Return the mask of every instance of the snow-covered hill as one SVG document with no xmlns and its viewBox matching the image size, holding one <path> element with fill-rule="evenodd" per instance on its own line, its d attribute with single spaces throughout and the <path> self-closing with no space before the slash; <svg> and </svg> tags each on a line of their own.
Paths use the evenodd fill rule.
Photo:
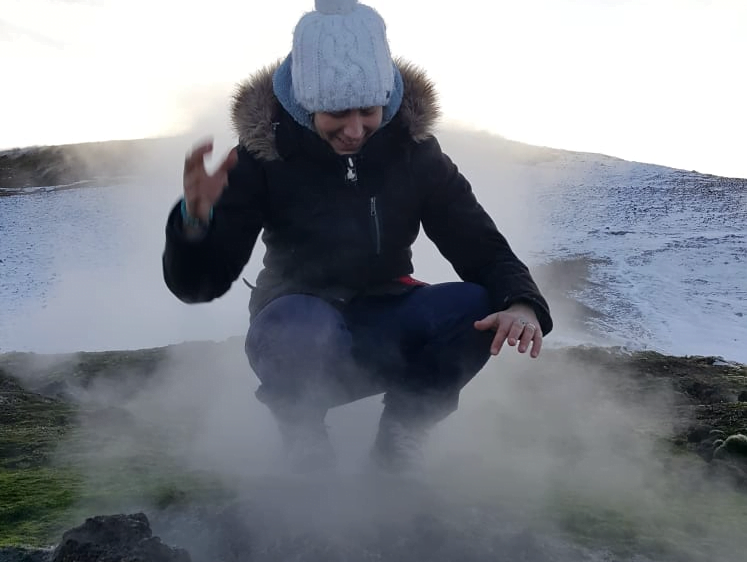
<svg viewBox="0 0 747 562">
<path fill-rule="evenodd" d="M 719 355 L 730 360 L 747 361 L 747 181 L 624 161 L 606 156 L 528 146 L 481 133 L 447 130 L 441 137 L 442 145 L 471 181 L 479 198 L 521 257 L 528 262 L 551 301 L 558 324 L 547 344 L 609 343 L 679 354 Z M 189 307 L 175 300 L 162 285 L 160 266 L 164 218 L 179 194 L 181 159 L 187 144 L 164 149 L 163 144 L 148 162 L 148 173 L 124 185 L 58 190 L 51 186 L 27 186 L 24 194 L 0 199 L 0 351 L 27 349 L 46 351 L 146 347 L 195 338 L 219 339 L 245 331 L 247 290 L 240 283 L 218 303 Z M 454 273 L 426 240 L 419 240 L 415 249 L 417 275 L 432 281 L 454 279 Z M 260 256 L 258 250 L 244 273 L 250 280 L 256 275 Z M 134 162 L 133 172 L 144 169 Z"/>
</svg>

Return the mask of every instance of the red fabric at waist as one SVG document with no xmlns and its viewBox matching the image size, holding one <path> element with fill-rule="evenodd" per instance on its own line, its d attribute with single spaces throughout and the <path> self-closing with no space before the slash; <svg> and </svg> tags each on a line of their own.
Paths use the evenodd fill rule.
<svg viewBox="0 0 747 562">
<path fill-rule="evenodd" d="M 428 283 L 418 280 L 413 277 L 409 275 L 405 275 L 397 278 L 394 280 L 400 283 L 410 286 L 427 286 Z"/>
</svg>

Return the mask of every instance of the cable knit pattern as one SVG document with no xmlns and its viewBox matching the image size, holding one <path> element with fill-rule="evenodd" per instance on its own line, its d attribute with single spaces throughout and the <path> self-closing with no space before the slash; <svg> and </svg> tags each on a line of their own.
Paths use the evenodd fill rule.
<svg viewBox="0 0 747 562">
<path fill-rule="evenodd" d="M 279 66 L 273 75 L 273 88 L 275 94 L 282 105 L 294 119 L 298 123 L 314 131 L 311 113 L 300 104 L 295 96 L 291 75 L 291 54 Z M 399 109 L 403 96 L 403 79 L 396 63 L 392 62 L 394 77 L 393 89 L 388 102 L 383 108 L 383 116 L 382 125 L 386 124 L 392 119 Z"/>
<path fill-rule="evenodd" d="M 339 0 L 317 0 L 317 11 L 305 14 L 297 24 L 293 38 L 291 75 L 295 100 L 308 112 L 327 111 L 339 111 L 353 108 L 388 105 L 394 85 L 395 75 L 387 39 L 385 23 L 378 13 L 370 7 L 354 2 Z"/>
</svg>

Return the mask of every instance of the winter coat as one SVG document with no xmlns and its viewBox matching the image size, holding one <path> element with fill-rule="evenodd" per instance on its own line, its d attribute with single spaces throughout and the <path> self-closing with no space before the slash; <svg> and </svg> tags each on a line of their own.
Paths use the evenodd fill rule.
<svg viewBox="0 0 747 562">
<path fill-rule="evenodd" d="M 167 221 L 163 268 L 166 284 L 176 296 L 186 302 L 206 302 L 223 295 L 238 278 L 249 259 L 261 230 L 266 250 L 263 266 L 250 299 L 250 313 L 255 314 L 276 297 L 296 293 L 316 295 L 340 307 L 356 296 L 398 294 L 413 290 L 413 284 L 405 282 L 413 270 L 411 249 L 421 226 L 462 280 L 476 283 L 488 290 L 494 311 L 502 310 L 517 302 L 526 302 L 533 307 L 545 335 L 553 328 L 549 309 L 525 265 L 518 259 L 490 217 L 477 201 L 467 180 L 441 149 L 432 131 L 439 114 L 434 88 L 422 72 L 405 63 L 398 63 L 405 87 L 402 105 L 393 120 L 374 133 L 356 155 L 339 155 L 313 131 L 296 123 L 280 104 L 271 87 L 274 67 L 266 68 L 239 86 L 233 104 L 233 124 L 239 138 L 237 164 L 229 173 L 227 186 L 214 207 L 213 219 L 204 237 L 196 241 L 184 237 L 179 206 L 174 207 Z"/>
</svg>

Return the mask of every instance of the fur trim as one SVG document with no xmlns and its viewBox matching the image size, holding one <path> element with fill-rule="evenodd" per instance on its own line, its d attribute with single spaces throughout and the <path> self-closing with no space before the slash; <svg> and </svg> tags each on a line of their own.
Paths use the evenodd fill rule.
<svg viewBox="0 0 747 562">
<path fill-rule="evenodd" d="M 404 123 L 413 139 L 417 142 L 421 142 L 433 135 L 433 130 L 440 116 L 440 110 L 435 85 L 427 76 L 424 70 L 398 57 L 395 62 L 401 74 L 404 85 L 404 91 L 403 98 L 399 112 Z"/>
<path fill-rule="evenodd" d="M 233 96 L 232 111 L 231 115 L 233 127 L 239 138 L 239 143 L 249 151 L 257 155 L 260 159 L 269 160 L 275 160 L 279 158 L 275 143 L 274 119 L 279 109 L 280 105 L 274 94 L 272 77 L 281 60 L 271 65 L 264 67 L 244 81 L 239 83 Z"/>
<path fill-rule="evenodd" d="M 282 60 L 263 68 L 238 85 L 234 94 L 231 114 L 233 127 L 242 146 L 261 159 L 269 161 L 280 159 L 275 143 L 275 126 L 273 122 L 280 109 L 280 104 L 273 91 L 273 75 Z M 433 130 L 440 115 L 435 86 L 427 77 L 424 71 L 418 67 L 401 59 L 396 59 L 395 62 L 401 74 L 404 85 L 404 93 L 398 116 L 414 141 L 421 142 L 432 136 Z"/>
</svg>

